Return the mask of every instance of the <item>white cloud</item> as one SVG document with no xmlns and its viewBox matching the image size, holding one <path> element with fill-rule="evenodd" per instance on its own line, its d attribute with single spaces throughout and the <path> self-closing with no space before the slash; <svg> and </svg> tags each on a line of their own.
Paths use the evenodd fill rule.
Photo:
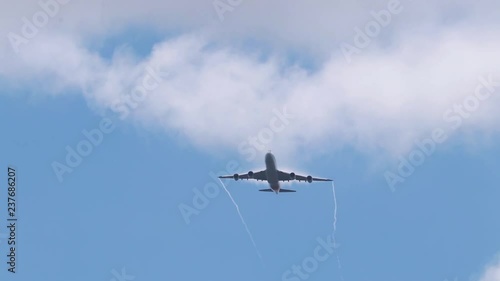
<svg viewBox="0 0 500 281">
<path fill-rule="evenodd" d="M 500 259 L 497 258 L 494 262 L 487 266 L 482 274 L 482 275 L 479 280 L 480 281 L 500 281 Z"/>
<path fill-rule="evenodd" d="M 133 114 L 138 123 L 164 129 L 168 132 L 181 131 L 184 137 L 199 147 L 234 147 L 267 125 L 273 114 L 272 109 L 280 109 L 284 103 L 295 116 L 293 124 L 277 135 L 269 149 L 293 151 L 298 147 L 321 145 L 323 151 L 348 145 L 365 152 L 385 151 L 393 155 L 408 150 L 415 139 L 424 136 L 443 123 L 442 114 L 451 106 L 474 92 L 479 76 L 498 71 L 500 56 L 500 39 L 494 18 L 488 19 L 489 7 L 499 6 L 496 1 L 485 1 L 468 12 L 464 1 L 453 4 L 409 4 L 383 35 L 348 64 L 337 47 L 342 40 L 352 40 L 354 26 L 363 26 L 370 17 L 369 11 L 384 9 L 388 1 L 360 2 L 340 5 L 324 1 L 292 4 L 253 1 L 242 3 L 222 24 L 218 21 L 210 1 L 198 1 L 190 11 L 184 2 L 163 1 L 133 2 L 118 5 L 116 1 L 92 2 L 88 7 L 73 0 L 60 12 L 65 24 L 55 23 L 25 45 L 19 55 L 4 55 L 0 75 L 14 83 L 31 83 L 36 80 L 51 93 L 61 93 L 70 88 L 80 89 L 92 105 L 102 110 L 108 108 L 119 98 L 128 95 L 146 65 L 150 64 L 169 71 L 170 75 Z M 118 50 L 110 61 L 85 47 L 90 37 L 138 23 L 153 24 L 159 29 L 178 28 L 186 31 L 175 37 L 156 44 L 151 54 L 144 58 L 135 57 L 132 51 L 125 48 Z M 498 108 L 500 88 L 495 95 L 486 101 L 462 129 L 477 128 L 484 133 L 496 132 L 500 114 Z M 279 53 L 288 45 L 309 50 L 308 56 L 321 62 L 320 67 L 312 72 L 298 65 L 289 65 Z M 276 45 L 269 59 L 263 60 L 259 53 L 242 52 L 236 38 L 253 38 Z M 461 24 L 444 26 L 437 23 L 451 13 L 444 8 L 453 7 L 464 20 Z M 30 14 L 36 7 L 24 10 L 18 7 L 14 16 L 10 15 L 3 21 L 15 20 L 21 14 Z M 418 18 L 428 19 L 424 27 L 417 27 Z M 91 20 L 87 24 L 80 15 L 89 15 Z M 94 23 L 93 18 L 100 13 L 103 17 Z M 486 19 L 477 18 L 479 11 L 485 15 Z"/>
</svg>

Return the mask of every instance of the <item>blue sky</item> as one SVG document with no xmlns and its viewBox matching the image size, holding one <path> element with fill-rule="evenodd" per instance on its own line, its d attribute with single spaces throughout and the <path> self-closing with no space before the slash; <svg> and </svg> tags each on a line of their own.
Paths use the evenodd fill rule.
<svg viewBox="0 0 500 281">
<path fill-rule="evenodd" d="M 220 18 L 213 3 L 198 1 L 193 5 L 147 1 L 143 5 L 95 2 L 59 4 L 61 8 L 17 54 L 8 38 L 0 48 L 0 117 L 0 166 L 14 165 L 18 171 L 17 273 L 10 274 L 4 261 L 0 271 L 1 280 L 213 280 L 449 280 L 500 281 L 499 169 L 498 122 L 498 58 L 498 20 L 487 15 L 499 4 L 486 1 L 472 10 L 468 3 L 419 5 L 402 2 L 401 12 L 391 12 L 391 1 L 301 4 L 291 8 L 282 4 L 244 3 L 235 5 Z M 264 154 L 272 149 L 281 170 L 335 179 L 336 204 L 330 183 L 294 183 L 286 186 L 298 192 L 279 195 L 257 191 L 266 185 L 243 181 L 225 181 L 256 243 L 260 259 L 231 200 L 212 175 L 233 174 L 226 167 L 236 163 L 239 173 L 264 169 Z M 40 11 L 39 5 L 13 4 L 0 29 L 4 34 L 21 33 L 22 19 Z M 390 22 L 371 38 L 367 47 L 357 43 L 357 28 L 365 31 L 384 10 L 392 13 Z M 428 139 L 439 128 L 445 128 L 448 139 L 434 142 L 435 149 L 427 154 L 416 144 Z M 77 151 L 86 144 L 93 149 L 75 167 L 67 163 L 68 148 Z M 423 158 L 406 176 L 398 168 L 418 154 Z M 337 210 L 335 238 L 338 247 L 332 252 L 322 246 L 333 237 L 335 206 Z M 0 231 L 0 254 L 6 261 L 6 228 Z M 403 179 L 392 188 L 386 177 L 388 171 Z M 196 194 L 206 194 L 208 185 L 217 193 L 201 202 Z M 447 110 L 461 121 L 454 131 Z M 92 145 L 85 132 L 103 135 Z M 322 22 L 320 15 L 330 10 L 336 16 Z M 108 134 L 101 129 L 103 119 L 113 126 Z M 7 207 L 3 202 L 0 218 L 6 223 Z M 54 170 L 56 162 L 70 171 Z M 187 206 L 195 212 L 189 216 L 182 212 Z M 252 138 L 259 144 L 248 153 Z M 287 25 L 292 14 L 300 19 Z M 346 44 L 357 51 L 345 53 Z M 302 269 L 313 261 L 313 270 Z M 2 172 L 0 180 L 5 183 L 7 174 Z M 0 199 L 7 202 L 5 189 Z"/>
<path fill-rule="evenodd" d="M 181 203 L 192 205 L 193 188 L 201 190 L 208 183 L 213 181 L 207 173 L 223 170 L 226 164 L 239 156 L 230 153 L 214 156 L 180 144 L 159 133 L 147 133 L 122 123 L 60 184 L 51 168 L 51 162 L 64 157 L 64 147 L 80 141 L 80 128 L 91 128 L 101 120 L 78 98 L 30 102 L 23 98 L 2 96 L 1 110 L 6 118 L 2 118 L 2 128 L 10 133 L 3 138 L 2 153 L 5 165 L 12 164 L 18 167 L 19 187 L 18 272 L 15 279 L 3 269 L 1 274 L 9 280 L 32 280 L 36 278 L 58 280 L 113 279 L 111 270 L 125 267 L 127 273 L 142 281 L 169 278 L 191 280 L 197 278 L 251 280 L 273 280 L 281 278 L 282 273 L 311 254 L 317 245 L 316 238 L 325 238 L 332 232 L 333 214 L 332 188 L 329 184 L 297 184 L 298 193 L 279 195 L 257 192 L 258 186 L 248 183 L 228 183 L 228 187 L 238 204 L 266 264 L 262 266 L 229 198 L 223 191 L 186 224 L 178 208 Z M 499 246 L 500 228 L 496 222 L 499 174 L 498 147 L 487 147 L 478 152 L 468 152 L 458 146 L 451 149 L 440 149 L 403 184 L 394 193 L 389 189 L 382 174 L 368 174 L 367 158 L 349 150 L 316 158 L 302 165 L 314 174 L 335 178 L 338 206 L 337 238 L 342 269 L 338 271 L 336 259 L 332 257 L 320 264 L 319 269 L 311 274 L 310 280 L 339 279 L 341 273 L 345 280 L 436 280 L 453 279 L 466 280 L 494 258 Z M 244 170 L 254 168 L 239 159 Z"/>
</svg>

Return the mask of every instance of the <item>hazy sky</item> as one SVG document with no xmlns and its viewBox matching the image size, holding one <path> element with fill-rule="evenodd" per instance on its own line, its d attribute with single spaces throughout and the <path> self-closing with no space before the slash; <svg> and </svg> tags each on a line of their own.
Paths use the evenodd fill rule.
<svg viewBox="0 0 500 281">
<path fill-rule="evenodd" d="M 498 173 L 500 104 L 500 22 L 498 1 L 443 1 L 432 3 L 409 1 L 252 1 L 238 0 L 194 1 L 43 0 L 0 4 L 0 33 L 4 35 L 0 45 L 0 130 L 0 166 L 15 165 L 18 169 L 18 273 L 12 276 L 4 262 L 0 274 L 9 280 L 199 280 L 451 280 L 500 281 L 500 242 Z M 264 169 L 264 154 L 272 149 L 282 170 L 335 179 L 337 205 L 336 248 L 329 248 L 335 211 L 331 184 L 292 184 L 295 194 L 275 194 L 257 192 L 264 184 L 226 181 L 262 256 L 260 260 L 235 208 L 214 176 Z M 0 232 L 0 253 L 6 258 L 6 229 Z"/>
</svg>

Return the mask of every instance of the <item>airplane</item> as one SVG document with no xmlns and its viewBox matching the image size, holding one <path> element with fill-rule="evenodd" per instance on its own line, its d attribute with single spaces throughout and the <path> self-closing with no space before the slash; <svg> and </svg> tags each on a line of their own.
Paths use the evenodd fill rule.
<svg viewBox="0 0 500 281">
<path fill-rule="evenodd" d="M 256 172 L 250 171 L 245 174 L 237 174 L 225 176 L 219 176 L 220 179 L 227 179 L 232 178 L 236 181 L 240 179 L 254 179 L 258 181 L 267 181 L 271 188 L 269 189 L 264 189 L 258 190 L 264 192 L 273 192 L 273 191 L 277 194 L 281 192 L 296 192 L 296 190 L 284 189 L 280 188 L 279 182 L 282 181 L 298 180 L 299 182 L 304 181 L 311 183 L 314 181 L 333 181 L 330 179 L 315 178 L 309 175 L 305 176 L 297 175 L 293 172 L 289 173 L 281 171 L 277 169 L 276 160 L 274 156 L 270 151 L 265 156 L 265 161 L 266 169 L 262 171 Z"/>
</svg>

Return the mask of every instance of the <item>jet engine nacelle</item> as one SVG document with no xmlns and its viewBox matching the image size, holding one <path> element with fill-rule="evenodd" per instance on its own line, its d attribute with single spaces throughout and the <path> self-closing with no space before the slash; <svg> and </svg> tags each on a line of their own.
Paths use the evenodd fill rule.
<svg viewBox="0 0 500 281">
<path fill-rule="evenodd" d="M 306 176 L 308 177 L 306 178 L 309 183 L 312 183 L 313 179 L 312 180 L 312 176 L 308 175 L 310 176 Z"/>
<path fill-rule="evenodd" d="M 290 173 L 290 178 L 291 180 L 295 180 L 296 176 L 295 173 L 291 172 L 293 173 Z"/>
<path fill-rule="evenodd" d="M 248 173 L 248 177 L 251 178 L 253 178 L 254 172 L 253 171 L 249 171 Z"/>
<path fill-rule="evenodd" d="M 234 180 L 237 180 L 235 181 L 239 180 L 239 175 L 238 174 L 234 174 L 233 176 Z"/>
</svg>

